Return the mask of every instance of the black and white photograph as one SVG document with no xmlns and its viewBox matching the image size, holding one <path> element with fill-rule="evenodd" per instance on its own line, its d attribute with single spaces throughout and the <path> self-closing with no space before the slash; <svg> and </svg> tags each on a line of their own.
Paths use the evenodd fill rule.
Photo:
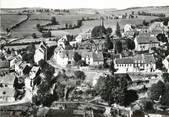
<svg viewBox="0 0 169 117">
<path fill-rule="evenodd" d="M 169 0 L 0 0 L 0 117 L 169 117 Z"/>
</svg>

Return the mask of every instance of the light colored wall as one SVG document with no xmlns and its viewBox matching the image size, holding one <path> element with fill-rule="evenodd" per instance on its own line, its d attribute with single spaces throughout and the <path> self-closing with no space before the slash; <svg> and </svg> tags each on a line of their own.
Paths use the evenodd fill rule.
<svg viewBox="0 0 169 117">
<path fill-rule="evenodd" d="M 144 51 L 148 50 L 153 47 L 154 47 L 158 48 L 159 46 L 159 44 L 158 43 L 154 43 L 150 44 L 152 43 L 146 44 L 138 44 L 136 37 L 134 40 L 135 44 L 135 50 L 138 51 Z M 144 48 L 141 47 L 145 46 L 144 47 Z"/>
<path fill-rule="evenodd" d="M 166 68 L 168 72 L 169 74 L 169 63 L 167 59 L 164 59 L 162 62 L 165 68 Z"/>
<path fill-rule="evenodd" d="M 119 70 L 117 72 L 123 73 L 130 72 L 134 72 L 134 69 L 133 64 L 125 64 L 127 65 L 121 64 L 117 64 L 119 65 L 115 64 L 115 68 Z"/>
<path fill-rule="evenodd" d="M 123 65 L 125 64 L 121 65 L 123 64 L 117 64 L 119 65 L 115 64 L 115 68 L 119 70 L 117 72 L 121 73 L 134 72 L 139 72 L 142 70 L 138 70 L 142 67 L 137 66 L 139 67 L 134 67 L 134 65 L 133 64 L 129 64 Z M 144 64 L 143 67 L 145 69 L 141 71 L 145 72 L 151 72 L 151 68 L 153 68 L 154 71 L 156 69 L 156 65 L 154 64 L 150 65 L 149 63 L 147 67 L 147 64 Z"/>
<path fill-rule="evenodd" d="M 56 54 L 56 59 L 55 59 L 58 65 L 63 66 L 61 67 L 65 67 L 68 63 L 68 58 L 61 58 L 59 52 Z"/>
<path fill-rule="evenodd" d="M 37 65 L 40 60 L 44 60 L 45 58 L 45 53 L 43 53 L 38 49 L 35 51 L 34 60 Z"/>
</svg>

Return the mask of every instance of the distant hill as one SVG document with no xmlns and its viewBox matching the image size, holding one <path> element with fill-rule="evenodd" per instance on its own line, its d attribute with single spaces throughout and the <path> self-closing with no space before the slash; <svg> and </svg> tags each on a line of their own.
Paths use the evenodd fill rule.
<svg viewBox="0 0 169 117">
<path fill-rule="evenodd" d="M 69 11 L 73 12 L 71 13 L 84 14 L 115 14 L 113 15 L 119 14 L 130 13 L 128 12 L 135 11 L 133 12 L 143 11 L 151 13 L 163 13 L 167 15 L 168 17 L 169 15 L 169 6 L 149 6 L 147 7 L 132 7 L 120 10 L 114 8 L 106 9 L 100 9 L 84 8 L 79 8 L 69 9 Z M 0 11 L 1 14 L 8 14 L 17 12 L 21 10 L 28 10 L 43 9 L 49 9 L 47 8 L 33 7 L 31 8 L 25 7 L 23 8 L 1 8 Z"/>
<path fill-rule="evenodd" d="M 167 15 L 165 16 L 169 16 L 169 6 L 150 6 L 146 7 L 133 7 L 125 9 L 113 11 L 115 12 L 112 13 L 116 15 L 117 14 L 121 15 L 119 14 L 130 13 L 133 11 L 135 12 L 142 11 L 150 13 L 163 13 Z"/>
</svg>

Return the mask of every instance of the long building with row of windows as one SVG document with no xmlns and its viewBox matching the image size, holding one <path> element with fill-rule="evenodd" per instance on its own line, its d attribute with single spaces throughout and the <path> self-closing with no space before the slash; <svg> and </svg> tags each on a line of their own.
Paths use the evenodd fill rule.
<svg viewBox="0 0 169 117">
<path fill-rule="evenodd" d="M 149 54 L 145 55 L 147 54 L 138 54 L 140 55 L 136 55 L 132 57 L 128 57 L 120 58 L 114 60 L 115 67 L 117 70 L 117 72 L 125 73 L 128 72 L 152 72 L 156 70 L 156 66 L 154 56 Z"/>
</svg>

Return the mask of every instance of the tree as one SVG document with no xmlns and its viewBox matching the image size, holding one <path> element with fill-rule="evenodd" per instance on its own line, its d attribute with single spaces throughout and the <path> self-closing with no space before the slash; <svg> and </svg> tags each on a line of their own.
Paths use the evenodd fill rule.
<svg viewBox="0 0 169 117">
<path fill-rule="evenodd" d="M 57 22 L 55 17 L 52 17 L 51 20 L 52 25 L 58 25 L 60 23 Z"/>
<path fill-rule="evenodd" d="M 38 31 L 41 32 L 43 31 L 43 27 L 39 24 L 36 25 Z"/>
<path fill-rule="evenodd" d="M 169 97 L 169 83 L 168 81 L 165 85 L 165 90 L 163 96 L 162 94 L 161 103 L 162 104 L 166 106 L 169 106 L 169 99 L 168 101 Z"/>
<path fill-rule="evenodd" d="M 31 44 L 26 47 L 26 51 L 22 56 L 23 60 L 27 62 L 32 63 L 34 62 L 34 57 L 35 51 L 36 49 L 34 44 Z"/>
<path fill-rule="evenodd" d="M 64 85 L 59 82 L 57 82 L 54 88 L 54 92 L 53 90 L 54 94 L 54 97 L 59 99 L 63 99 L 65 95 L 64 91 L 65 93 L 65 85 Z"/>
<path fill-rule="evenodd" d="M 94 37 L 102 37 L 104 33 L 105 34 L 106 34 L 106 30 L 104 26 L 96 26 L 92 29 L 91 36 Z"/>
<path fill-rule="evenodd" d="M 107 76 L 102 76 L 99 78 L 97 83 L 95 87 L 96 93 L 100 95 L 103 100 L 107 101 L 110 106 L 112 104 L 115 103 L 122 105 L 125 105 L 126 101 L 125 103 L 126 96 L 125 98 L 126 94 L 125 96 L 127 89 L 128 83 L 126 78 L 124 77 L 115 77 L 111 75 L 105 75 Z"/>
<path fill-rule="evenodd" d="M 100 95 L 102 99 L 103 99 L 109 103 L 110 106 L 113 102 L 114 104 L 114 98 L 111 94 L 111 91 L 113 87 L 112 86 L 114 81 L 113 80 L 114 78 L 109 75 L 105 76 L 107 77 L 101 76 L 100 76 L 95 87 L 96 93 Z"/>
<path fill-rule="evenodd" d="M 30 44 L 26 47 L 26 48 L 28 55 L 30 53 L 34 54 L 36 49 L 35 45 L 32 43 Z"/>
<path fill-rule="evenodd" d="M 72 29 L 73 28 L 72 24 L 69 24 L 69 29 Z"/>
<path fill-rule="evenodd" d="M 7 54 L 11 54 L 11 51 L 8 47 L 7 52 Z"/>
<path fill-rule="evenodd" d="M 144 117 L 144 112 L 140 110 L 135 110 L 132 115 L 132 117 Z"/>
<path fill-rule="evenodd" d="M 36 26 L 39 30 L 40 26 L 41 28 L 40 24 L 36 24 Z"/>
<path fill-rule="evenodd" d="M 47 64 L 45 60 L 41 59 L 38 64 L 39 64 L 40 68 L 43 69 L 44 69 Z"/>
<path fill-rule="evenodd" d="M 152 112 L 154 109 L 153 105 L 153 101 L 149 99 L 143 99 L 141 103 L 142 103 L 142 107 L 145 113 L 146 112 Z"/>
<path fill-rule="evenodd" d="M 125 101 L 124 105 L 127 106 L 138 99 L 138 96 L 137 91 L 133 90 L 127 90 L 125 96 Z"/>
<path fill-rule="evenodd" d="M 131 50 L 135 49 L 135 44 L 133 40 L 129 39 L 126 40 L 126 41 L 128 49 Z"/>
<path fill-rule="evenodd" d="M 37 105 L 41 105 L 42 104 L 44 106 L 50 107 L 53 101 L 57 100 L 59 98 L 53 98 L 55 97 L 51 94 L 50 94 L 49 90 L 50 91 L 51 86 L 48 82 L 44 81 L 38 86 L 37 94 L 33 96 L 32 101 Z"/>
<path fill-rule="evenodd" d="M 106 42 L 104 43 L 106 51 L 107 50 L 113 49 L 113 45 L 112 41 L 111 41 L 109 36 L 106 37 Z"/>
<path fill-rule="evenodd" d="M 143 20 L 143 24 L 144 26 L 148 26 L 149 24 L 149 23 L 145 21 L 147 20 Z"/>
<path fill-rule="evenodd" d="M 122 37 L 120 27 L 119 23 L 117 21 L 116 27 L 116 31 L 115 32 L 118 37 Z"/>
<path fill-rule="evenodd" d="M 158 40 L 159 41 L 168 43 L 168 40 L 165 34 L 159 33 L 161 34 L 159 34 L 156 36 Z"/>
<path fill-rule="evenodd" d="M 134 15 L 134 11 L 133 10 L 131 14 Z"/>
<path fill-rule="evenodd" d="M 80 59 L 81 61 L 81 55 L 79 53 L 75 52 L 74 54 L 74 58 L 73 56 L 75 62 L 77 63 Z"/>
<path fill-rule="evenodd" d="M 82 81 L 85 80 L 86 76 L 84 72 L 79 70 L 74 72 L 75 78 L 82 80 Z"/>
<path fill-rule="evenodd" d="M 164 81 L 165 82 L 169 82 L 169 73 L 164 73 L 163 72 L 162 77 Z"/>
<path fill-rule="evenodd" d="M 109 27 L 106 29 L 106 33 L 108 36 L 111 35 L 112 31 L 112 28 Z"/>
<path fill-rule="evenodd" d="M 6 32 L 9 33 L 10 31 L 10 29 L 8 28 L 6 28 Z"/>
<path fill-rule="evenodd" d="M 165 86 L 163 82 L 162 81 L 158 81 L 158 83 L 152 85 L 149 92 L 150 99 L 158 101 L 160 96 L 163 94 Z"/>
<path fill-rule="evenodd" d="M 82 20 L 77 20 L 77 27 L 81 27 L 82 25 Z"/>
<path fill-rule="evenodd" d="M 15 100 L 21 99 L 24 95 L 25 94 L 25 90 L 23 90 L 25 85 L 24 78 L 21 77 L 17 78 L 19 77 L 15 77 L 13 86 L 15 89 L 15 95 L 14 93 Z"/>
<path fill-rule="evenodd" d="M 67 30 L 68 28 L 68 24 L 66 22 L 65 27 Z"/>
<path fill-rule="evenodd" d="M 32 36 L 34 39 L 38 37 L 37 36 L 36 33 L 33 33 Z"/>
<path fill-rule="evenodd" d="M 121 53 L 122 51 L 122 44 L 120 40 L 118 40 L 117 42 L 116 40 L 115 46 L 115 50 L 117 53 Z"/>
<path fill-rule="evenodd" d="M 110 63 L 109 70 L 110 71 L 113 76 L 115 71 L 116 72 L 117 71 L 114 66 L 114 62 L 113 59 Z"/>
<path fill-rule="evenodd" d="M 54 51 L 57 46 L 55 44 L 54 46 L 48 47 L 47 50 L 48 54 L 47 52 L 47 57 L 48 61 L 54 54 Z"/>
<path fill-rule="evenodd" d="M 168 26 L 168 20 L 166 18 L 163 22 L 163 25 Z"/>
</svg>

